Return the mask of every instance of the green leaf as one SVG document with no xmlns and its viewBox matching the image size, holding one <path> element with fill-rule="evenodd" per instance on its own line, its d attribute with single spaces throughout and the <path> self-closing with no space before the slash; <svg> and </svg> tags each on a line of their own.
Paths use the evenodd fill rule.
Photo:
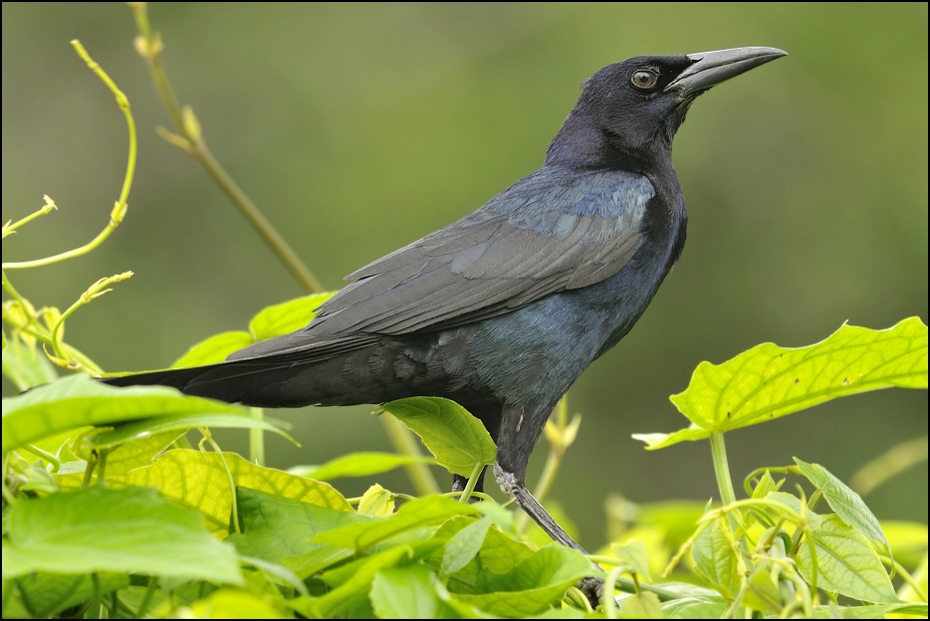
<svg viewBox="0 0 930 621">
<path fill-rule="evenodd" d="M 372 607 L 378 618 L 389 619 L 424 619 L 459 618 L 458 614 L 439 597 L 439 591 L 442 587 L 436 575 L 421 565 L 411 565 L 406 567 L 382 569 L 375 575 L 370 593 Z"/>
<path fill-rule="evenodd" d="M 880 619 L 889 614 L 910 615 L 926 618 L 928 614 L 928 607 L 926 603 L 912 604 L 904 603 L 884 604 L 842 607 L 833 605 L 827 606 L 815 606 L 813 612 L 813 618 L 834 619 L 840 618 L 853 619 Z"/>
<path fill-rule="evenodd" d="M 374 484 L 364 493 L 359 503 L 357 510 L 358 514 L 374 517 L 387 517 L 393 514 L 395 509 L 395 495 L 378 484 Z"/>
<path fill-rule="evenodd" d="M 784 482 L 784 479 L 776 482 L 767 469 L 761 477 L 756 486 L 752 490 L 752 498 L 756 499 L 760 498 L 764 498 L 771 492 L 776 492 L 780 489 Z"/>
<path fill-rule="evenodd" d="M 70 429 L 66 431 L 46 437 L 41 440 L 31 443 L 35 446 L 45 451 L 55 455 L 62 461 L 72 461 L 77 458 L 72 449 L 72 445 L 76 439 L 80 438 L 82 434 L 93 429 L 92 427 L 86 426 L 74 429 Z"/>
<path fill-rule="evenodd" d="M 596 618 L 596 613 L 590 617 L 582 610 L 567 605 L 560 608 L 551 607 L 536 615 L 529 615 L 525 618 L 532 619 L 585 619 L 593 617 Z M 489 615 L 485 615 L 481 618 L 494 618 Z"/>
<path fill-rule="evenodd" d="M 730 605 L 722 598 L 718 592 L 710 589 L 692 584 L 679 582 L 663 582 L 661 586 L 662 590 L 675 598 L 662 604 L 662 612 L 669 618 L 695 619 L 712 618 L 722 618 Z"/>
<path fill-rule="evenodd" d="M 19 600 L 18 606 L 22 607 L 21 615 L 13 613 L 8 604 L 4 604 L 3 618 L 8 619 L 20 616 L 47 617 L 81 604 L 94 597 L 95 591 L 102 595 L 128 587 L 130 582 L 129 576 L 123 573 L 100 572 L 96 574 L 97 582 L 96 587 L 92 576 L 85 574 L 57 574 L 38 572 L 17 578 L 14 582 L 15 588 L 10 589 L 10 595 Z"/>
<path fill-rule="evenodd" d="M 611 550 L 620 561 L 631 568 L 633 572 L 643 576 L 647 581 L 651 581 L 647 551 L 645 543 L 641 540 L 637 539 L 633 539 L 624 544 L 615 544 L 611 546 Z"/>
<path fill-rule="evenodd" d="M 327 570 L 320 578 L 326 584 L 332 587 L 339 587 L 353 582 L 359 572 L 369 572 L 372 567 L 378 567 L 366 578 L 370 581 L 374 575 L 374 571 L 393 566 L 406 566 L 420 561 L 441 547 L 441 543 L 431 539 L 421 540 L 414 542 L 403 542 L 395 546 L 387 545 L 383 546 L 383 551 L 363 555 L 352 561 Z M 402 554 L 395 555 L 391 551 L 402 550 Z M 391 558 L 395 559 L 392 561 L 385 560 Z"/>
<path fill-rule="evenodd" d="M 232 494 L 229 481 L 230 473 L 234 485 L 341 511 L 352 511 L 352 508 L 341 494 L 327 484 L 288 474 L 279 470 L 256 466 L 235 453 L 206 453 L 185 449 L 173 449 L 158 457 L 151 466 L 130 471 L 125 479 L 128 484 L 159 489 L 161 493 L 205 514 L 208 528 L 218 537 L 226 537 L 230 529 L 229 523 L 232 509 Z"/>
<path fill-rule="evenodd" d="M 713 619 L 722 618 L 729 606 L 724 602 L 691 597 L 685 598 L 677 599 L 666 602 L 662 605 L 662 612 L 667 618 L 676 619 Z"/>
<path fill-rule="evenodd" d="M 691 552 L 695 571 L 709 584 L 726 598 L 731 601 L 741 589 L 741 579 L 739 561 L 739 553 L 735 547 L 735 543 L 729 535 L 728 525 L 725 519 L 721 518 L 717 520 L 700 534 L 692 547 Z"/>
<path fill-rule="evenodd" d="M 687 389 L 670 400 L 700 430 L 692 428 L 666 435 L 652 434 L 638 438 L 649 442 L 649 449 L 661 448 L 685 440 L 696 440 L 707 436 L 707 432 L 724 432 L 778 418 L 836 398 L 887 387 L 926 388 L 928 384 L 927 326 L 918 317 L 912 317 L 885 331 L 845 325 L 821 343 L 801 348 L 783 348 L 771 343 L 761 344 L 720 365 L 703 362 L 698 366 Z"/>
<path fill-rule="evenodd" d="M 316 534 L 345 525 L 363 521 L 368 519 L 353 512 L 342 511 L 241 487 L 236 489 L 242 533 L 230 535 L 227 540 L 234 545 L 241 554 L 284 566 L 295 573 L 300 579 L 304 579 L 321 570 L 352 555 L 351 550 L 318 544 L 311 541 Z"/>
<path fill-rule="evenodd" d="M 594 568 L 581 553 L 553 542 L 532 554 L 505 573 L 483 572 L 479 574 L 477 588 L 480 592 L 472 595 L 460 594 L 459 599 L 493 615 L 509 617 L 521 617 L 540 613 L 564 595 L 565 591 L 579 580 L 594 573 Z"/>
<path fill-rule="evenodd" d="M 478 552 L 477 556 L 470 561 L 465 566 L 448 577 L 449 588 L 458 593 L 475 593 L 479 574 L 487 572 L 504 573 L 511 570 L 519 563 L 534 553 L 534 549 L 525 543 L 516 540 L 495 528 L 491 528 L 487 532 L 483 543 Z M 475 522 L 470 517 L 458 517 L 446 520 L 433 536 L 433 539 L 440 542 L 447 542 L 459 532 Z M 424 562 L 439 572 L 445 553 L 445 546 L 430 555 Z M 492 503 L 484 502 L 476 505 Z"/>
<path fill-rule="evenodd" d="M 647 450 L 655 450 L 667 447 L 685 441 L 696 441 L 706 439 L 710 437 L 710 432 L 693 426 L 669 434 L 663 433 L 637 434 L 630 434 L 633 439 L 645 442 Z"/>
<path fill-rule="evenodd" d="M 456 572 L 465 567 L 480 551 L 492 523 L 490 517 L 484 517 L 460 530 L 447 541 L 444 550 L 440 571 L 444 575 L 448 575 Z"/>
<path fill-rule="evenodd" d="M 322 533 L 315 538 L 316 542 L 339 546 L 359 551 L 364 550 L 403 533 L 425 526 L 441 522 L 451 517 L 461 515 L 474 515 L 478 513 L 476 509 L 442 496 L 428 496 L 405 504 L 390 518 L 373 520 L 369 522 L 353 524 Z"/>
<path fill-rule="evenodd" d="M 293 332 L 308 325 L 313 318 L 316 310 L 321 304 L 333 296 L 335 292 L 313 294 L 301 297 L 282 303 L 266 307 L 254 316 L 250 322 L 249 328 L 256 342 Z"/>
<path fill-rule="evenodd" d="M 188 607 L 183 607 L 179 610 L 173 612 L 171 616 L 178 618 L 213 619 L 270 619 L 286 617 L 285 611 L 273 606 L 266 600 L 246 591 L 229 589 L 220 589 L 203 599 L 199 599 Z"/>
<path fill-rule="evenodd" d="M 51 493 L 55 493 L 59 491 L 59 486 L 50 473 L 45 468 L 41 461 L 36 461 L 23 470 L 23 474 L 27 477 L 27 481 L 17 488 L 22 491 L 34 491 L 44 495 Z"/>
<path fill-rule="evenodd" d="M 749 579 L 743 600 L 743 605 L 753 610 L 768 614 L 777 614 L 781 612 L 784 606 L 781 593 L 778 586 L 770 572 L 761 570 L 755 572 Z"/>
<path fill-rule="evenodd" d="M 822 518 L 820 525 L 805 536 L 797 556 L 799 571 L 806 581 L 828 591 L 839 593 L 855 599 L 876 603 L 895 603 L 899 601 L 877 554 L 868 541 L 859 531 L 849 526 L 837 515 L 829 515 Z M 816 551 L 816 564 L 811 552 L 811 540 Z"/>
<path fill-rule="evenodd" d="M 156 615 L 152 612 L 156 610 L 167 614 L 172 603 L 181 601 L 178 596 L 190 586 L 196 585 L 199 589 L 202 583 L 184 583 L 168 592 L 159 588 L 148 589 L 148 580 L 142 580 L 137 579 L 136 584 L 120 590 L 118 594 L 119 604 L 123 607 L 120 613 L 128 615 L 126 611 L 140 611 L 145 603 L 144 616 L 141 618 L 151 618 Z M 170 584 L 165 588 L 170 588 L 174 584 Z M 191 601 L 186 599 L 182 601 Z"/>
<path fill-rule="evenodd" d="M 766 500 L 774 502 L 784 506 L 791 511 L 785 515 L 796 519 L 795 516 L 805 515 L 807 520 L 813 528 L 819 528 L 821 525 L 822 517 L 805 506 L 803 508 L 800 500 L 795 496 L 782 492 L 771 492 L 766 496 Z"/>
<path fill-rule="evenodd" d="M 257 429 L 272 432 L 289 440 L 295 444 L 298 444 L 291 436 L 281 429 L 264 420 L 253 418 L 245 411 L 240 411 L 234 414 L 209 412 L 162 416 L 155 416 L 143 420 L 117 424 L 114 429 L 102 432 L 87 439 L 96 448 L 108 448 L 122 444 L 128 441 L 166 432 L 184 432 L 195 427 Z"/>
<path fill-rule="evenodd" d="M 76 492 L 55 494 L 43 499 L 31 500 L 22 499 L 10 510 L 8 541 L 4 538 L 2 566 L 4 580 L 37 571 L 75 574 L 107 571 L 120 572 L 135 572 L 173 578 L 201 580 L 240 584 L 242 578 L 233 548 L 218 541 L 207 532 L 197 514 L 178 507 L 152 490 L 144 489 L 110 490 L 97 485 Z"/>
<path fill-rule="evenodd" d="M 232 353 L 254 344 L 253 336 L 247 331 L 229 331 L 214 335 L 194 345 L 171 365 L 170 368 L 186 368 L 200 366 L 222 362 Z"/>
<path fill-rule="evenodd" d="M 383 569 L 409 564 L 415 557 L 414 549 L 408 544 L 389 548 L 382 552 L 365 557 L 322 575 L 325 582 L 334 588 L 325 595 L 317 598 L 298 598 L 289 602 L 301 614 L 309 618 L 320 618 L 337 616 L 352 617 L 361 616 L 350 611 L 357 610 L 365 604 L 369 604 L 367 596 L 376 575 Z"/>
<path fill-rule="evenodd" d="M 227 414 L 249 416 L 248 410 L 242 407 L 184 395 L 175 389 L 157 386 L 140 386 L 117 388 L 95 381 L 84 375 L 73 375 L 2 401 L 2 449 L 4 453 L 25 444 L 74 428 L 87 425 L 107 425 L 159 416 L 178 416 L 198 414 Z"/>
<path fill-rule="evenodd" d="M 907 568 L 916 567 L 924 557 L 928 548 L 928 527 L 925 523 L 882 520 L 882 527 L 890 543 L 891 548 L 895 554 L 895 559 Z"/>
<path fill-rule="evenodd" d="M 111 450 L 107 455 L 105 474 L 106 478 L 124 478 L 130 470 L 151 465 L 154 458 L 161 453 L 182 435 L 184 431 L 168 431 L 135 439 L 124 443 Z"/>
<path fill-rule="evenodd" d="M 644 504 L 636 504 L 616 495 L 612 495 L 607 502 L 609 537 L 611 541 L 621 541 L 628 537 L 630 528 L 628 524 L 633 521 L 634 529 L 644 532 L 656 533 L 658 540 L 644 539 L 651 554 L 655 548 L 650 548 L 648 544 L 662 547 L 666 544 L 676 550 L 689 539 L 705 512 L 705 503 L 693 501 L 667 501 Z M 653 569 L 664 570 L 665 562 L 658 569 L 653 563 Z"/>
<path fill-rule="evenodd" d="M 902 585 L 898 592 L 899 597 L 902 601 L 927 604 L 925 601 L 928 590 L 928 570 L 930 570 L 930 558 L 925 551 L 922 559 L 911 573 L 911 580 Z"/>
<path fill-rule="evenodd" d="M 414 397 L 394 401 L 384 404 L 383 409 L 395 416 L 422 439 L 425 446 L 435 457 L 437 462 L 452 473 L 469 477 L 477 463 L 493 464 L 496 456 L 496 447 L 484 425 L 454 401 L 436 397 Z"/>
<path fill-rule="evenodd" d="M 332 292 L 301 297 L 283 303 L 270 306 L 262 310 L 251 319 L 248 331 L 228 331 L 211 336 L 191 347 L 188 351 L 172 364 L 170 368 L 180 368 L 193 367 L 222 362 L 231 354 L 261 341 L 295 331 L 309 324 L 313 317 L 315 309 L 334 294 Z"/>
<path fill-rule="evenodd" d="M 357 452 L 344 455 L 318 466 L 296 466 L 288 469 L 288 473 L 324 481 L 345 477 L 361 477 L 384 473 L 399 467 L 415 463 L 433 463 L 433 460 L 427 457 L 378 452 Z"/>
<path fill-rule="evenodd" d="M 492 500 L 482 500 L 477 502 L 471 503 L 472 507 L 476 509 L 483 515 L 491 518 L 492 522 L 498 525 L 503 531 L 507 532 L 516 533 L 514 518 L 514 512 Z"/>
<path fill-rule="evenodd" d="M 269 579 L 276 584 L 296 590 L 301 595 L 309 595 L 309 591 L 304 583 L 295 573 L 285 566 L 267 561 L 257 557 L 246 555 L 240 553 L 239 560 L 244 564 L 264 572 L 264 577 Z"/>
<path fill-rule="evenodd" d="M 822 491 L 829 505 L 838 516 L 848 525 L 859 529 L 870 540 L 878 546 L 882 547 L 891 555 L 891 548 L 878 520 L 870 510 L 859 495 L 819 464 L 809 464 L 795 457 L 795 461 L 802 473 L 815 486 Z"/>
<path fill-rule="evenodd" d="M 9 343 L 9 347 L 3 350 L 2 359 L 2 374 L 9 379 L 19 391 L 24 391 L 37 386 L 54 382 L 58 378 L 58 374 L 54 366 L 40 349 L 34 345 L 30 346 L 15 336 Z"/>
<path fill-rule="evenodd" d="M 633 618 L 662 618 L 663 614 L 660 600 L 656 594 L 649 592 L 644 592 L 631 595 L 624 600 L 625 606 L 625 613 Z"/>
<path fill-rule="evenodd" d="M 661 587 L 664 592 L 677 598 L 692 598 L 715 602 L 723 603 L 725 601 L 718 592 L 708 588 L 689 583 L 671 581 L 673 582 L 662 582 Z"/>
</svg>

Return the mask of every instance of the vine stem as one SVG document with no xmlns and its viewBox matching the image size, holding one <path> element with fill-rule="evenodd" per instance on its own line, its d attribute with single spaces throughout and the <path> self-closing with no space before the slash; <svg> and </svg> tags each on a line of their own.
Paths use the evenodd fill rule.
<svg viewBox="0 0 930 621">
<path fill-rule="evenodd" d="M 132 1 L 129 5 L 133 13 L 139 34 L 135 41 L 136 50 L 146 61 L 154 87 L 178 135 L 164 129 L 158 132 L 165 140 L 198 160 L 220 189 L 304 290 L 310 293 L 318 293 L 325 290 L 318 279 L 283 237 L 213 156 L 204 138 L 200 124 L 191 108 L 181 105 L 168 79 L 162 60 L 164 44 L 159 33 L 152 31 L 147 12 L 147 3 Z M 397 421 L 384 416 L 383 420 L 392 444 L 400 454 L 422 456 L 411 432 Z M 414 485 L 421 494 L 440 493 L 440 489 L 428 467 L 420 463 L 407 465 L 406 469 Z M 253 435 L 253 447 L 262 431 L 258 429 Z"/>
<path fill-rule="evenodd" d="M 715 472 L 723 506 L 727 507 L 733 505 L 737 502 L 730 472 L 723 432 L 711 432 L 710 440 Z M 736 543 L 735 547 L 741 552 L 745 567 L 744 571 L 748 572 L 753 569 L 753 563 L 749 555 L 750 551 L 748 543 L 744 534 L 742 515 L 739 510 L 727 511 L 727 516 L 732 534 L 732 538 Z"/>
<path fill-rule="evenodd" d="M 258 428 L 251 428 L 249 431 L 249 443 L 250 461 L 255 464 L 261 466 L 265 466 L 265 453 L 264 434 L 262 429 Z M 250 408 L 250 416 L 255 420 L 264 421 L 264 412 L 262 408 L 256 407 Z"/>
<path fill-rule="evenodd" d="M 117 228 L 124 218 L 127 210 L 127 202 L 133 179 L 137 156 L 137 137 L 135 125 L 128 100 L 108 75 L 90 56 L 78 40 L 72 40 L 71 43 L 77 53 L 114 94 L 118 106 L 125 115 L 129 136 L 129 151 L 126 171 L 119 198 L 111 211 L 108 225 L 90 242 L 78 248 L 52 256 L 30 261 L 2 263 L 3 269 L 20 269 L 44 266 L 86 254 L 100 245 Z"/>
<path fill-rule="evenodd" d="M 198 160 L 218 186 L 278 259 L 305 290 L 311 294 L 325 291 L 319 281 L 284 238 L 225 170 L 211 153 L 203 137 L 200 125 L 190 107 L 181 106 L 171 87 L 161 61 L 164 45 L 159 35 L 151 30 L 145 2 L 130 3 L 140 35 L 136 40 L 136 49 L 146 61 L 156 90 L 179 136 L 164 132 L 160 132 L 168 142 L 180 148 Z"/>
<path fill-rule="evenodd" d="M 472 494 L 483 469 L 485 464 L 478 462 L 473 469 L 466 484 L 466 486 L 459 499 L 459 503 L 467 503 Z"/>
<path fill-rule="evenodd" d="M 242 533 L 239 522 L 235 481 L 227 460 L 225 455 L 222 450 L 212 438 L 208 428 L 202 427 L 198 429 L 203 435 L 201 442 L 201 451 L 204 443 L 208 443 L 211 447 L 218 455 L 225 469 L 229 485 L 229 489 L 231 496 L 231 520 L 235 533 Z"/>
<path fill-rule="evenodd" d="M 736 500 L 735 493 L 730 474 L 724 438 L 723 434 L 719 432 L 712 432 L 710 436 L 710 440 L 714 466 L 718 487 L 722 503 L 725 505 L 733 504 Z"/>
</svg>

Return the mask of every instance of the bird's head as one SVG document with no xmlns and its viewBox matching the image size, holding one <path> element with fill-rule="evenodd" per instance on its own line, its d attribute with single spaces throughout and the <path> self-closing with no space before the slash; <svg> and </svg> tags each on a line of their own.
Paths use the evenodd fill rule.
<svg viewBox="0 0 930 621">
<path fill-rule="evenodd" d="M 636 57 L 602 68 L 585 82 L 580 97 L 547 152 L 546 164 L 565 165 L 574 167 L 617 168 L 646 171 L 650 168 L 670 161 L 672 139 L 694 99 L 715 85 L 787 54 L 779 49 L 762 47 L 747 47 L 685 55 L 649 56 Z"/>
</svg>

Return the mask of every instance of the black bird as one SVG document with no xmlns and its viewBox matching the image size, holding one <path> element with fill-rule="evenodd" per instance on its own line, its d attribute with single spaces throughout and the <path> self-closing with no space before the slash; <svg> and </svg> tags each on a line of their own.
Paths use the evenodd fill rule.
<svg viewBox="0 0 930 621">
<path fill-rule="evenodd" d="M 671 160 L 672 139 L 695 98 L 717 84 L 786 54 L 777 48 L 749 47 L 696 54 L 636 57 L 603 68 L 584 83 L 580 97 L 548 149 L 543 167 L 506 189 L 475 212 L 350 274 L 354 281 L 321 306 L 312 322 L 301 330 L 247 347 L 218 364 L 105 379 L 111 385 L 164 384 L 189 394 L 262 407 L 375 404 L 411 396 L 439 396 L 456 400 L 482 421 L 498 445 L 496 482 L 559 543 L 581 550 L 525 488 L 528 459 L 554 406 L 588 365 L 625 336 L 643 312 L 684 247 L 687 216 L 679 182 Z M 466 480 L 456 475 L 452 490 L 462 491 Z"/>
</svg>

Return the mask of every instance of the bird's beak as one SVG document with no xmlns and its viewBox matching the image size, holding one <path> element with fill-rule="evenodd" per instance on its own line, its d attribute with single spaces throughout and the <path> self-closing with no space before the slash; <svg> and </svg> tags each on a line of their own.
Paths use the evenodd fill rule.
<svg viewBox="0 0 930 621">
<path fill-rule="evenodd" d="M 787 55 L 787 53 L 777 48 L 761 47 L 746 47 L 699 53 L 687 55 L 693 63 L 666 87 L 665 91 L 678 90 L 680 101 L 687 100 L 708 89 L 722 82 L 768 62 Z"/>
</svg>

